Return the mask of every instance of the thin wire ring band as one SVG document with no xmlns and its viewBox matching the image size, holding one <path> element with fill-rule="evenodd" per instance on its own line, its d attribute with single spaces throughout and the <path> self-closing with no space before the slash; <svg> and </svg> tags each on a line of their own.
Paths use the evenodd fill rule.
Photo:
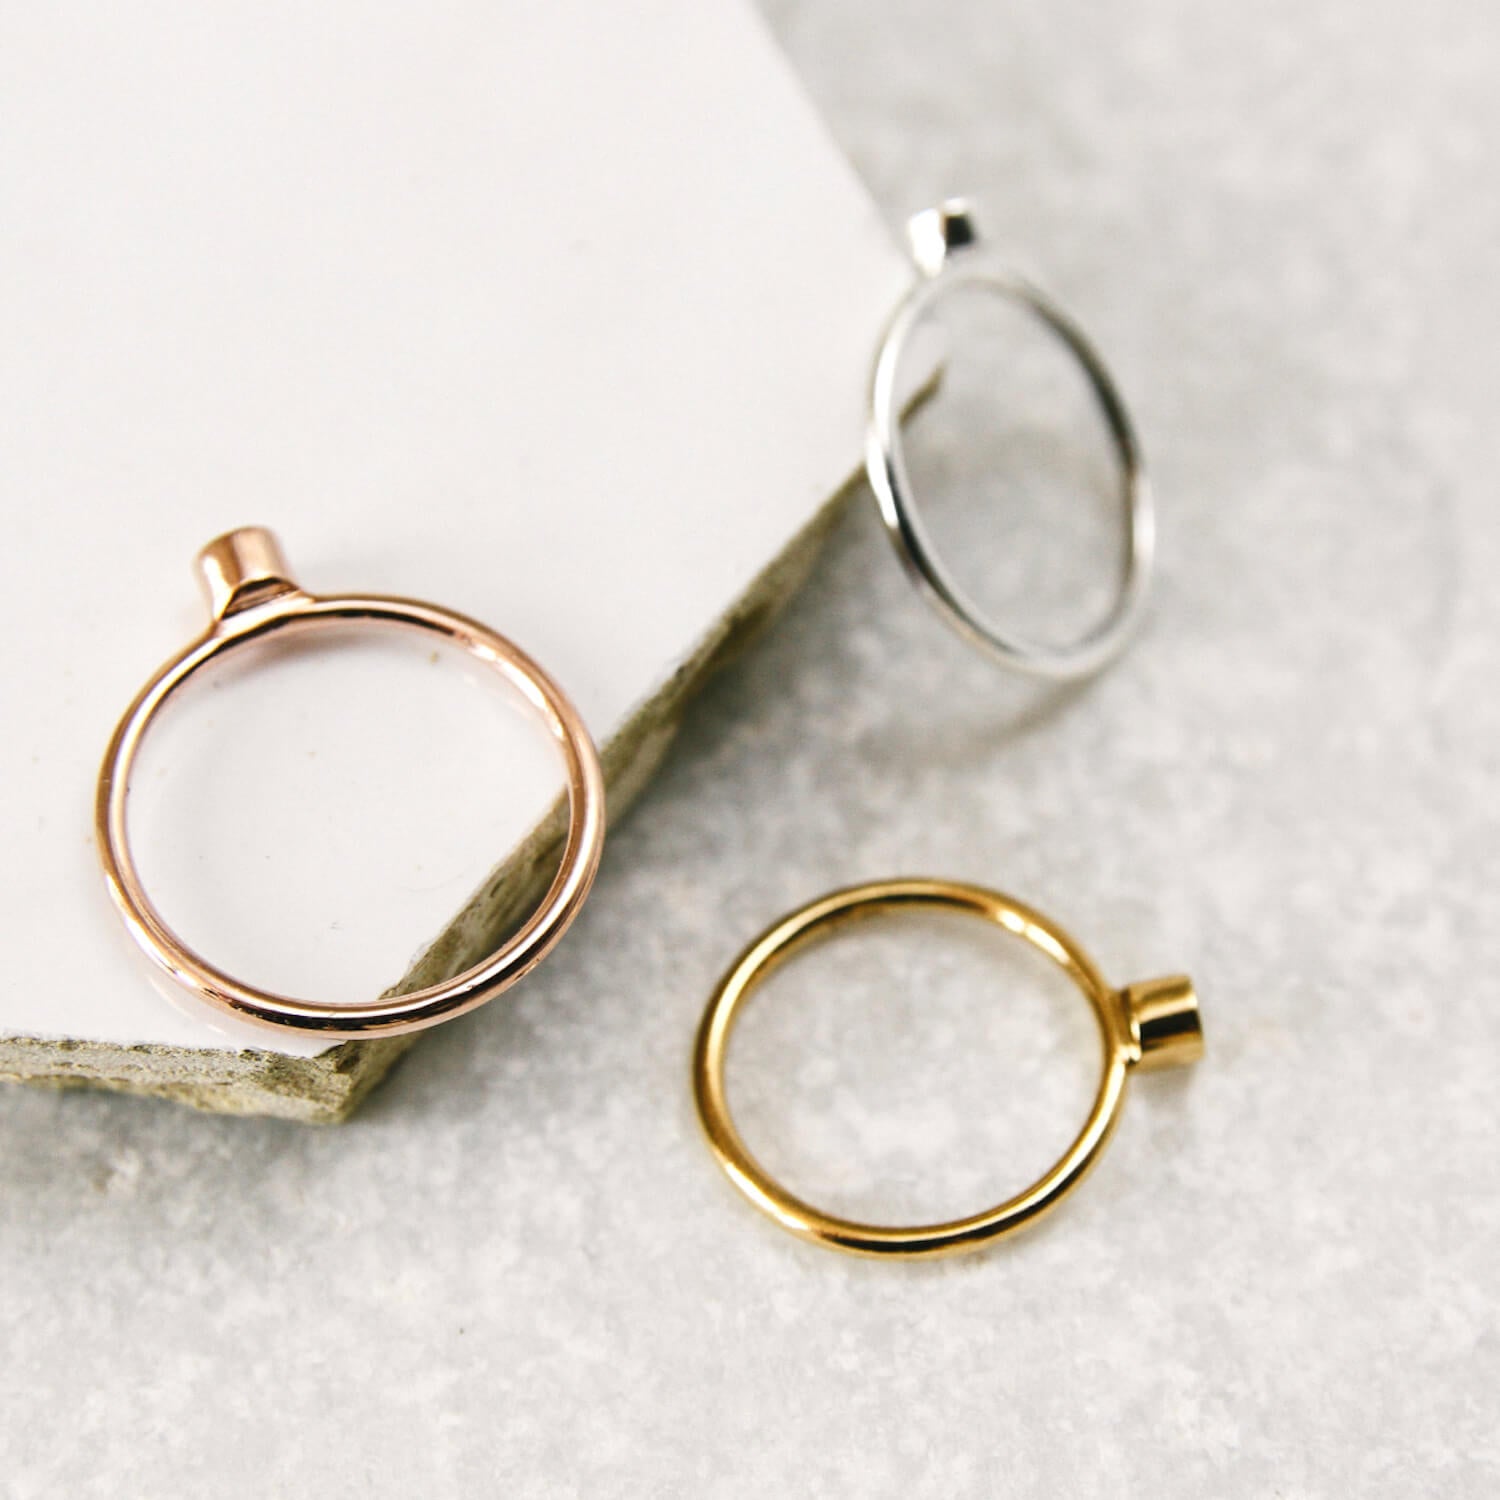
<svg viewBox="0 0 1500 1500">
<path fill-rule="evenodd" d="M 95 790 L 95 833 L 109 893 L 132 939 L 155 965 L 193 996 L 254 1022 L 345 1039 L 416 1032 L 474 1009 L 519 980 L 551 950 L 582 907 L 599 865 L 605 829 L 604 781 L 596 749 L 580 716 L 555 681 L 511 641 L 468 617 L 415 600 L 363 595 L 313 596 L 293 583 L 274 537 L 262 528 L 243 528 L 211 542 L 198 557 L 213 618 L 209 631 L 161 667 L 136 697 L 113 732 Z M 325 1006 L 259 989 L 218 969 L 177 936 L 150 900 L 139 877 L 128 839 L 127 800 L 132 766 L 152 720 L 171 695 L 207 664 L 254 642 L 350 624 L 397 627 L 455 644 L 501 675 L 524 698 L 559 747 L 566 769 L 569 822 L 559 869 L 541 902 L 523 926 L 492 955 L 442 983 L 365 1003 Z"/>
<path fill-rule="evenodd" d="M 815 1244 L 871 1257 L 932 1257 L 972 1250 L 1037 1221 L 1079 1183 L 1099 1157 L 1118 1120 L 1131 1070 L 1190 1063 L 1202 1055 L 1202 1027 L 1192 983 L 1180 975 L 1114 990 L 1074 939 L 1050 919 L 1012 897 L 979 886 L 937 879 L 905 878 L 863 884 L 828 894 L 781 919 L 746 948 L 721 981 L 707 1007 L 697 1035 L 692 1066 L 695 1102 L 710 1148 L 725 1173 L 744 1196 L 788 1231 Z M 1031 1186 L 996 1206 L 954 1221 L 911 1227 L 876 1226 L 832 1216 L 789 1193 L 751 1154 L 734 1125 L 726 1098 L 725 1059 L 734 1024 L 747 997 L 780 963 L 849 922 L 912 908 L 946 909 L 986 919 L 1040 949 L 1072 979 L 1090 1003 L 1098 1025 L 1104 1068 L 1085 1124 L 1057 1162 Z"/>
<path fill-rule="evenodd" d="M 887 533 L 916 588 L 961 637 L 1008 667 L 1036 678 L 1070 680 L 1095 674 L 1120 652 L 1138 623 L 1149 588 L 1155 553 L 1154 505 L 1141 446 L 1124 401 L 1100 353 L 1076 323 L 1041 290 L 983 249 L 967 207 L 960 199 L 915 217 L 908 227 L 921 276 L 897 308 L 880 346 L 870 383 L 866 469 Z M 939 300 L 964 287 L 979 288 L 1018 301 L 1064 344 L 1083 370 L 1105 423 L 1120 467 L 1124 530 L 1118 590 L 1106 615 L 1073 643 L 1049 646 L 1006 631 L 988 621 L 938 557 L 915 503 L 902 440 L 899 367 L 910 336 Z"/>
</svg>

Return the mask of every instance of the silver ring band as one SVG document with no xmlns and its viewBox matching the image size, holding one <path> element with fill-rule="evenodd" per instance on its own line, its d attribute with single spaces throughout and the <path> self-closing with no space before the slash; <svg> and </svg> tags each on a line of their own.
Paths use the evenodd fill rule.
<svg viewBox="0 0 1500 1500">
<path fill-rule="evenodd" d="M 895 311 L 877 356 L 871 384 L 866 466 L 884 524 L 909 575 L 940 614 L 961 636 L 1008 667 L 1038 678 L 1066 681 L 1095 674 L 1121 651 L 1139 620 L 1152 573 L 1155 545 L 1154 507 L 1140 444 L 1123 400 L 1099 352 L 1067 314 L 1027 280 L 982 248 L 966 205 L 955 200 L 913 218 L 908 229 L 922 275 Z M 1107 427 L 1121 470 L 1120 497 L 1125 521 L 1118 589 L 1107 615 L 1076 640 L 1060 646 L 1042 644 L 998 628 L 987 620 L 938 558 L 915 506 L 903 449 L 898 371 L 909 336 L 940 299 L 963 286 L 980 288 L 1019 301 L 1059 338 L 1082 367 Z"/>
</svg>

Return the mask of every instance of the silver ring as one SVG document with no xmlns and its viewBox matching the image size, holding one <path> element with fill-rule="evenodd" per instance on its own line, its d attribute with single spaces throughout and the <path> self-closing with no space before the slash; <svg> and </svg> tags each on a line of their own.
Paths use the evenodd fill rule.
<svg viewBox="0 0 1500 1500">
<path fill-rule="evenodd" d="M 1098 671 L 1120 652 L 1138 622 L 1148 590 L 1155 550 L 1154 508 L 1141 448 L 1123 400 L 1100 354 L 1073 320 L 1035 286 L 983 249 L 967 205 L 957 199 L 914 217 L 907 226 L 915 258 L 923 274 L 897 308 L 878 353 L 871 382 L 866 467 L 885 526 L 906 569 L 920 591 L 960 635 L 1003 664 L 1031 676 L 1055 680 L 1082 678 Z M 914 503 L 902 444 L 898 369 L 910 333 L 942 297 L 962 287 L 978 287 L 1020 302 L 1060 339 L 1082 367 L 1106 423 L 1121 470 L 1120 496 L 1125 521 L 1118 590 L 1106 616 L 1075 641 L 1061 646 L 1043 645 L 989 624 L 937 557 Z"/>
</svg>

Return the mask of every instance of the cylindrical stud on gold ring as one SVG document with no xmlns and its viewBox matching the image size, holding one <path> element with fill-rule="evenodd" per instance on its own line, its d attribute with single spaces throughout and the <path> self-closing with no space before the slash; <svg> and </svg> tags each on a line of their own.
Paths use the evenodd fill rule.
<svg viewBox="0 0 1500 1500">
<path fill-rule="evenodd" d="M 165 975 L 203 1001 L 255 1022 L 345 1039 L 422 1030 L 477 1007 L 509 987 L 548 953 L 580 910 L 597 871 L 605 832 L 604 781 L 596 749 L 579 714 L 551 677 L 509 640 L 470 618 L 419 601 L 381 596 L 308 594 L 293 581 L 272 533 L 252 526 L 228 533 L 203 548 L 198 563 L 212 618 L 206 633 L 159 669 L 130 705 L 113 733 L 98 777 L 94 826 L 109 893 L 133 940 Z M 152 721 L 171 695 L 209 662 L 253 642 L 348 625 L 397 628 L 455 644 L 498 674 L 520 693 L 562 753 L 567 778 L 568 824 L 559 870 L 534 913 L 496 952 L 440 984 L 365 1003 L 326 1005 L 264 991 L 223 972 L 179 938 L 149 899 L 132 858 L 128 834 L 127 801 L 131 768 Z"/>
<path fill-rule="evenodd" d="M 693 1061 L 694 1096 L 709 1145 L 724 1172 L 745 1197 L 790 1232 L 823 1246 L 875 1257 L 931 1257 L 974 1249 L 1035 1222 L 1077 1185 L 1097 1159 L 1117 1123 L 1131 1072 L 1193 1062 L 1203 1054 L 1202 1026 L 1193 986 L 1182 975 L 1113 989 L 1071 936 L 1046 917 L 1011 897 L 977 886 L 935 879 L 897 879 L 861 885 L 829 894 L 786 916 L 755 940 L 737 959 L 709 1001 L 698 1032 Z M 1041 950 L 1075 982 L 1092 1007 L 1102 1044 L 1102 1073 L 1087 1119 L 1067 1150 L 1034 1184 L 996 1206 L 950 1222 L 910 1227 L 873 1226 L 832 1216 L 792 1195 L 755 1160 L 735 1128 L 726 1099 L 725 1061 L 728 1042 L 741 1007 L 755 987 L 783 960 L 849 921 L 898 910 L 924 907 L 960 911 L 992 922 Z"/>
</svg>

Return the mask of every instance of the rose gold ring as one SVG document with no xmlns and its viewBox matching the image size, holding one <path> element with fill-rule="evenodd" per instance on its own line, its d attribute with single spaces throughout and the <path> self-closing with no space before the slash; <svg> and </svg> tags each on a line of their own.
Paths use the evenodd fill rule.
<svg viewBox="0 0 1500 1500">
<path fill-rule="evenodd" d="M 95 831 L 109 893 L 132 938 L 154 964 L 192 995 L 251 1021 L 343 1038 L 416 1032 L 476 1008 L 516 982 L 550 951 L 579 912 L 597 872 L 605 831 L 604 786 L 598 754 L 583 721 L 556 683 L 512 642 L 471 619 L 421 602 L 398 598 L 352 595 L 314 596 L 292 580 L 274 535 L 252 526 L 228 533 L 205 546 L 197 561 L 213 620 L 205 634 L 164 665 L 141 690 L 116 727 L 101 766 L 95 802 Z M 325 1006 L 257 989 L 217 969 L 173 932 L 144 891 L 128 842 L 126 808 L 131 769 L 152 719 L 174 691 L 211 660 L 252 642 L 350 623 L 390 626 L 426 634 L 457 645 L 501 675 L 525 699 L 559 746 L 566 768 L 569 820 L 560 866 L 542 901 L 523 926 L 492 955 L 442 983 L 368 1003 Z"/>
</svg>

